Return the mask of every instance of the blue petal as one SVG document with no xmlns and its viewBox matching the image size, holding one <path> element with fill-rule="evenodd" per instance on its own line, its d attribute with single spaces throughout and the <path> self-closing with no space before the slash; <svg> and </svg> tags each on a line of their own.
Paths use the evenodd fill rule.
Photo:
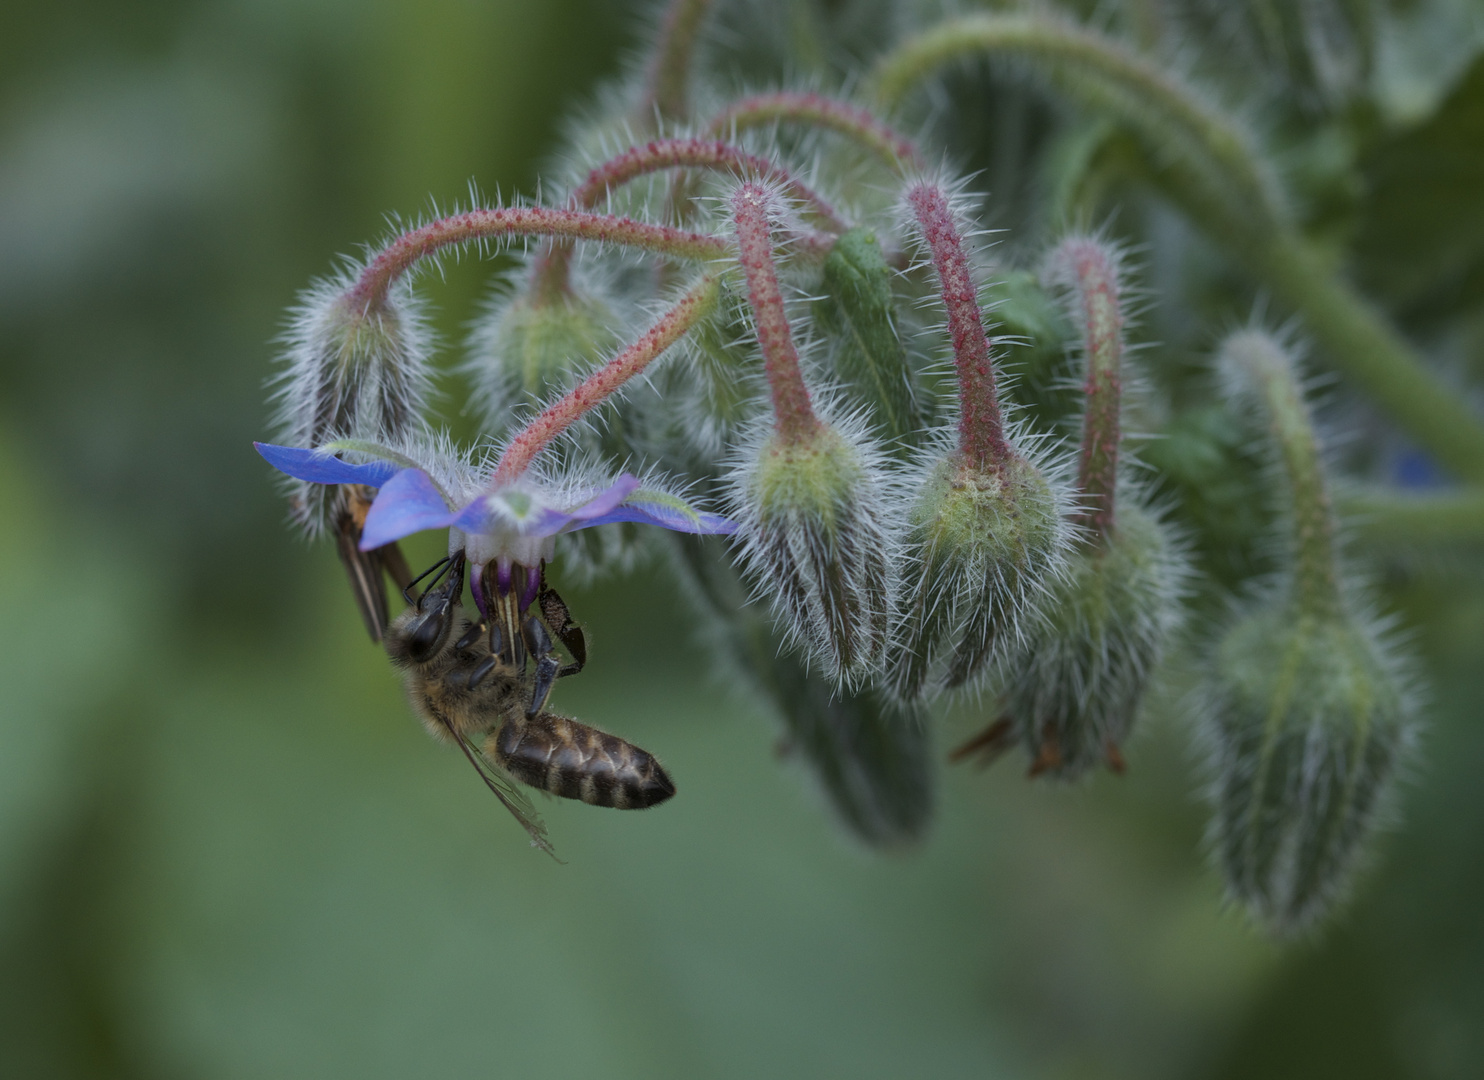
<svg viewBox="0 0 1484 1080">
<path fill-rule="evenodd" d="M 569 513 L 570 519 L 584 522 L 606 514 L 615 509 L 639 487 L 639 480 L 631 474 L 622 474 L 612 485 Z"/>
<path fill-rule="evenodd" d="M 674 496 L 659 496 L 649 492 L 641 492 L 609 513 L 584 521 L 573 529 L 619 522 L 632 522 L 655 525 L 674 531 L 695 534 L 729 535 L 737 531 L 737 524 L 719 515 L 696 511 Z"/>
<path fill-rule="evenodd" d="M 428 475 L 419 469 L 402 469 L 383 484 L 366 517 L 360 547 L 364 551 L 372 550 L 422 530 L 447 527 L 453 524 L 456 516 L 448 507 Z"/>
<path fill-rule="evenodd" d="M 263 458 L 280 471 L 297 479 L 320 484 L 359 484 L 380 488 L 397 473 L 398 467 L 388 462 L 380 461 L 359 465 L 349 463 L 322 451 L 255 442 L 254 446 Z"/>
</svg>

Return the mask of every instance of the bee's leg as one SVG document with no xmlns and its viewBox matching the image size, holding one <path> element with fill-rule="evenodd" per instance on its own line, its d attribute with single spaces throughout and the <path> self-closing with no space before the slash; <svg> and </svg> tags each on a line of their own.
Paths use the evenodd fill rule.
<svg viewBox="0 0 1484 1080">
<path fill-rule="evenodd" d="M 467 683 L 469 689 L 476 689 L 501 663 L 501 658 L 496 654 L 487 657 L 468 674 Z"/>
<path fill-rule="evenodd" d="M 587 657 L 585 636 L 582 630 L 573 622 L 567 605 L 556 592 L 545 585 L 544 576 L 537 602 L 544 620 L 571 655 L 574 662 L 561 668 L 557 677 L 565 677 L 580 672 L 585 665 Z"/>
<path fill-rule="evenodd" d="M 479 622 L 473 623 L 455 644 L 455 650 L 462 651 L 471 647 L 488 628 L 485 622 L 482 618 Z"/>
<path fill-rule="evenodd" d="M 536 670 L 529 703 L 526 712 L 527 718 L 532 718 L 543 710 L 554 683 L 560 673 L 560 662 L 555 654 L 552 641 L 541 621 L 533 614 L 524 622 L 523 629 L 530 652 L 536 659 Z"/>
</svg>

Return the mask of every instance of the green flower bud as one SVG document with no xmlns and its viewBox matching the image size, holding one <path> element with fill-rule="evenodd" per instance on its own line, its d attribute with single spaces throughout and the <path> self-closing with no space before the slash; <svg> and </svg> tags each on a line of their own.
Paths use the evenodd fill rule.
<svg viewBox="0 0 1484 1080">
<path fill-rule="evenodd" d="M 782 751 L 805 766 L 844 828 L 872 847 L 898 847 L 921 838 L 931 821 L 935 802 L 936 778 L 931 731 L 920 708 L 893 703 L 877 690 L 842 691 L 788 650 L 770 620 L 747 602 L 747 590 L 736 570 L 714 547 L 691 538 L 664 534 L 678 556 L 664 563 L 679 570 L 711 633 L 707 635 L 715 653 L 731 674 L 761 696 L 783 724 Z"/>
<path fill-rule="evenodd" d="M 1216 809 L 1211 831 L 1214 852 L 1231 894 L 1276 935 L 1290 935 L 1309 927 L 1343 893 L 1392 786 L 1400 757 L 1412 738 L 1413 725 L 1405 678 L 1373 622 L 1308 615 L 1291 603 L 1279 600 L 1257 606 L 1227 630 L 1212 654 L 1200 697 L 1213 776 L 1210 795 Z"/>
<path fill-rule="evenodd" d="M 280 423 L 285 444 L 300 447 L 318 447 L 335 439 L 350 438 L 397 444 L 421 425 L 428 389 L 428 333 L 413 295 L 403 287 L 392 291 L 378 306 L 369 309 L 350 294 L 348 281 L 335 281 L 316 286 L 304 296 L 287 333 L 280 399 Z M 336 486 L 295 482 L 290 496 L 295 519 L 312 535 L 325 526 L 328 510 L 339 499 Z"/>
<path fill-rule="evenodd" d="M 677 347 L 682 355 L 661 370 L 661 401 L 673 404 L 673 426 L 686 456 L 696 457 L 708 465 L 738 443 L 746 426 L 765 407 L 758 380 L 759 368 L 736 295 L 724 291 L 714 314 L 698 323 Z"/>
<path fill-rule="evenodd" d="M 617 320 L 605 302 L 587 293 L 566 293 L 538 299 L 526 290 L 498 294 L 471 334 L 468 369 L 489 422 L 496 431 L 508 429 L 516 420 L 515 407 L 542 404 L 565 392 L 602 363 L 621 343 L 614 329 Z"/>
<path fill-rule="evenodd" d="M 1011 741 L 1020 741 L 1033 761 L 1031 772 L 1071 780 L 1103 761 L 1116 771 L 1123 769 L 1120 748 L 1128 736 L 1144 694 L 1178 618 L 1182 585 L 1187 573 L 1185 559 L 1163 522 L 1124 492 L 1117 524 L 1102 546 L 1083 546 L 1069 557 L 1065 575 L 1052 581 L 1039 618 L 1027 628 L 1022 645 L 999 662 L 995 678 L 995 700 L 1000 720 L 954 754 L 957 759 L 979 751 L 990 760 Z"/>
<path fill-rule="evenodd" d="M 1414 711 L 1405 667 L 1361 598 L 1336 550 L 1336 528 L 1322 455 L 1289 345 L 1259 330 L 1231 334 L 1221 347 L 1220 364 L 1231 395 L 1260 422 L 1273 463 L 1273 482 L 1288 541 L 1280 546 L 1283 571 L 1266 596 L 1238 617 L 1209 654 L 1199 698 L 1212 771 L 1213 847 L 1230 892 L 1275 934 L 1288 935 L 1303 930 L 1321 916 L 1344 890 L 1393 783 L 1398 760 L 1412 739 Z"/>
<path fill-rule="evenodd" d="M 802 647 L 832 681 L 856 686 L 875 672 L 888 632 L 890 585 L 890 539 L 875 455 L 834 427 L 821 423 L 809 434 L 791 439 L 773 432 L 735 475 L 733 497 L 746 563 L 759 595 L 769 597 L 776 619 L 790 641 Z"/>
<path fill-rule="evenodd" d="M 833 347 L 833 363 L 849 401 L 865 410 L 880 437 L 904 447 L 917 443 L 923 424 L 921 393 L 895 325 L 892 273 L 873 230 L 858 227 L 838 237 L 823 267 L 824 296 L 815 306 L 820 326 L 828 334 Z"/>
<path fill-rule="evenodd" d="M 1038 465 L 1013 452 L 998 466 L 975 467 L 961 451 L 953 451 L 931 466 L 910 514 L 907 553 L 906 605 L 891 677 L 894 688 L 902 698 L 913 698 L 938 681 L 955 688 L 978 676 L 996 647 L 1014 647 L 1021 639 L 1027 615 L 1051 581 L 1063 573 L 1070 536 L 1061 484 L 1052 482 Z"/>
</svg>

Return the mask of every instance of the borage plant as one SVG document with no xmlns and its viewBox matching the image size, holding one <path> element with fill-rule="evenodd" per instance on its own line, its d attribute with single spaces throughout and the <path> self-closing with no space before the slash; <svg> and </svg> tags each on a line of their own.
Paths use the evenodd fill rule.
<svg viewBox="0 0 1484 1080">
<path fill-rule="evenodd" d="M 872 846 L 904 845 L 924 834 L 934 804 L 933 721 L 950 704 L 979 721 L 952 756 L 987 762 L 1019 747 L 1032 776 L 1059 781 L 1129 767 L 1128 739 L 1170 656 L 1198 657 L 1184 708 L 1208 752 L 1215 860 L 1234 898 L 1279 935 L 1307 928 L 1344 892 L 1415 733 L 1418 678 L 1348 555 L 1296 358 L 1296 336 L 1390 411 L 1400 428 L 1465 481 L 1484 481 L 1484 427 L 1316 250 L 1260 135 L 1150 51 L 1052 10 L 962 16 L 919 27 L 907 11 L 880 22 L 901 32 L 870 69 L 828 63 L 824 38 L 727 52 L 710 32 L 738 12 L 677 0 L 659 22 L 647 67 L 574 130 L 570 181 L 544 184 L 544 203 L 476 207 L 414 228 L 305 297 L 295 318 L 281 391 L 283 444 L 258 447 L 289 478 L 294 518 L 308 532 L 333 534 L 372 639 L 384 642 L 429 730 L 459 747 L 543 848 L 544 831 L 513 780 L 597 805 L 642 809 L 674 795 L 672 780 L 645 750 L 547 709 L 554 683 L 585 664 L 587 639 L 546 577 L 554 558 L 622 568 L 643 548 L 683 580 L 721 660 L 773 709 L 846 828 Z M 1287 332 L 1246 329 L 1225 341 L 1217 365 L 1139 365 L 1128 342 L 1136 312 L 1162 300 L 1133 288 L 1139 269 L 1116 231 L 1069 228 L 1105 213 L 1119 191 L 1146 208 L 1152 192 L 1296 318 Z M 516 257 L 471 337 L 467 366 L 488 439 L 473 453 L 428 427 L 429 347 L 412 278 L 442 253 L 471 246 Z M 987 203 L 943 160 L 980 152 L 964 127 L 965 62 L 984 59 L 1024 103 L 1061 99 L 1076 110 L 1045 115 L 1058 137 L 1023 153 L 1035 196 Z M 1125 424 L 1174 430 L 1214 414 L 1254 447 L 1231 458 L 1254 492 L 1241 518 L 1250 549 L 1239 581 L 1210 553 L 1238 541 L 1189 509 L 1190 458 L 1154 442 L 1139 463 Z M 448 556 L 415 580 L 397 542 L 418 530 L 447 530 Z M 978 242 L 987 213 L 1012 227 L 997 263 Z M 766 75 L 735 91 L 744 64 L 812 74 L 800 86 Z M 411 606 L 390 619 L 387 575 Z"/>
</svg>

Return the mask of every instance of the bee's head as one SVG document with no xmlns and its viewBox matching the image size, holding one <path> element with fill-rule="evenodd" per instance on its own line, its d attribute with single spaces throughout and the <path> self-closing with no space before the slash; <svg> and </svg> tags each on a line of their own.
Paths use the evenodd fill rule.
<svg viewBox="0 0 1484 1080">
<path fill-rule="evenodd" d="M 409 609 L 394 622 L 387 635 L 387 649 L 394 659 L 404 658 L 414 663 L 426 663 L 443 649 L 458 618 L 457 614 L 463 589 L 465 558 L 464 551 L 459 551 L 450 558 L 442 579 L 417 599 Z"/>
</svg>

